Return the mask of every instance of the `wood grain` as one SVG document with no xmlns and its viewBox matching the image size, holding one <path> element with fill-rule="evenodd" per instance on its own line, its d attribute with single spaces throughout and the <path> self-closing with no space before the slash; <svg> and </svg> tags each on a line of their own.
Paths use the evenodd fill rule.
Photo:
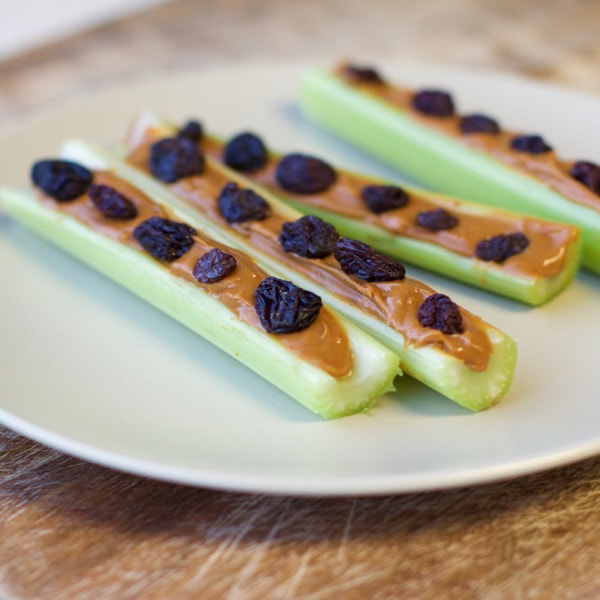
<svg viewBox="0 0 600 600">
<path fill-rule="evenodd" d="M 0 599 L 208 598 L 255 599 L 405 598 L 458 599 L 600 598 L 600 458 L 506 483 L 440 492 L 371 498 L 311 499 L 244 494 L 188 488 L 127 475 L 74 459 L 0 427 Z M 416 58 L 512 70 L 599 94 L 600 4 L 595 0 L 498 0 L 416 1 L 308 0 L 303 2 L 243 0 L 199 1 L 179 1 L 0 63 L 0 121 L 5 124 L 78 95 L 137 79 L 146 79 L 177 70 L 244 61 L 350 56 L 370 60 Z"/>
</svg>

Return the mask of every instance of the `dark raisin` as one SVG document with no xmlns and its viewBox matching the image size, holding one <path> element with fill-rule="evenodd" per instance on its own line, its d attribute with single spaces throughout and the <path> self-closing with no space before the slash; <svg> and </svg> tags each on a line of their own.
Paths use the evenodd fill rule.
<svg viewBox="0 0 600 600">
<path fill-rule="evenodd" d="M 165 138 L 153 144 L 151 148 L 150 165 L 151 172 L 159 179 L 165 182 L 170 183 L 175 182 L 182 178 L 187 176 L 201 174 L 204 168 L 204 156 L 196 143 L 185 137 L 178 137 L 176 138 Z"/>
<path fill-rule="evenodd" d="M 92 181 L 92 173 L 87 169 L 81 165 L 70 161 L 49 159 L 38 161 L 34 164 L 31 173 L 31 177 L 34 184 L 39 187 L 48 195 L 61 202 L 71 201 L 85 193 Z"/>
<path fill-rule="evenodd" d="M 265 165 L 267 161 L 267 150 L 261 138 L 254 134 L 249 132 L 244 132 L 232 138 L 227 144 L 224 151 L 224 162 L 233 169 L 243 172 L 252 172 L 256 171 Z"/>
<path fill-rule="evenodd" d="M 573 166 L 570 172 L 571 176 L 581 182 L 597 194 L 600 195 L 600 165 L 587 161 L 577 161 Z"/>
<path fill-rule="evenodd" d="M 88 192 L 90 198 L 95 207 L 106 217 L 110 219 L 125 220 L 129 220 L 135 218 L 138 213 L 137 209 L 133 202 L 108 185 L 91 185 Z"/>
<path fill-rule="evenodd" d="M 511 141 L 511 148 L 520 152 L 535 154 L 545 153 L 551 151 L 552 147 L 548 145 L 542 137 L 538 135 L 522 135 L 514 137 Z"/>
<path fill-rule="evenodd" d="M 369 282 L 402 280 L 405 276 L 405 268 L 395 260 L 378 252 L 371 247 L 359 241 L 346 238 L 342 238 L 336 242 L 334 256 L 345 273 L 356 276 Z"/>
<path fill-rule="evenodd" d="M 300 218 L 294 222 L 287 222 L 283 224 L 282 230 L 279 240 L 283 248 L 287 252 L 291 252 L 307 258 L 323 258 L 330 255 L 334 250 L 336 241 L 338 240 L 339 236 L 334 226 L 315 216 L 309 215 Z"/>
<path fill-rule="evenodd" d="M 347 65 L 344 69 L 344 74 L 351 79 L 362 83 L 379 84 L 383 84 L 386 82 L 383 78 L 374 68 L 369 66 Z"/>
<path fill-rule="evenodd" d="M 412 102 L 413 107 L 418 111 L 427 115 L 441 117 L 448 117 L 454 115 L 454 107 L 453 100 L 450 94 L 441 90 L 421 90 L 413 95 Z"/>
<path fill-rule="evenodd" d="M 177 134 L 177 138 L 185 138 L 196 144 L 198 144 L 202 140 L 204 132 L 202 124 L 195 120 L 188 120 L 184 125 Z"/>
<path fill-rule="evenodd" d="M 507 234 L 502 234 L 489 238 L 484 239 L 477 244 L 476 251 L 476 256 L 480 259 L 486 261 L 502 262 L 511 256 L 518 254 L 524 251 L 529 244 L 528 238 L 521 232 Z"/>
<path fill-rule="evenodd" d="M 454 227 L 458 224 L 458 219 L 447 211 L 441 208 L 439 208 L 432 210 L 419 212 L 416 220 L 418 225 L 433 231 L 437 231 L 450 229 Z"/>
<path fill-rule="evenodd" d="M 462 333 L 464 330 L 462 323 L 462 317 L 458 307 L 447 295 L 436 293 L 426 298 L 420 306 L 417 315 L 419 321 L 422 326 L 436 329 L 441 331 L 446 334 Z"/>
<path fill-rule="evenodd" d="M 370 185 L 362 188 L 361 193 L 361 197 L 365 202 L 370 211 L 379 214 L 391 210 L 404 207 L 408 202 L 408 195 L 401 187 L 390 185 Z"/>
<path fill-rule="evenodd" d="M 286 156 L 279 162 L 276 172 L 276 178 L 280 185 L 285 189 L 289 191 L 301 194 L 311 194 L 324 191 L 330 187 L 336 180 L 336 174 L 333 168 L 325 162 L 317 158 L 305 155 L 294 153 Z"/>
<path fill-rule="evenodd" d="M 266 201 L 252 190 L 239 188 L 235 182 L 229 182 L 223 188 L 220 193 L 218 200 L 219 211 L 229 223 L 238 223 L 253 220 L 265 220 L 270 214 L 270 207 Z"/>
<path fill-rule="evenodd" d="M 299 287 L 290 282 L 273 277 L 267 277 L 259 284 L 254 294 L 254 307 L 264 329 L 270 333 L 290 333 L 300 331 L 310 326 L 317 317 L 322 305 L 321 297 Z"/>
<path fill-rule="evenodd" d="M 235 257 L 230 254 L 224 252 L 218 248 L 214 248 L 201 256 L 197 261 L 193 271 L 193 276 L 202 283 L 212 283 L 220 281 L 229 275 L 235 270 L 237 263 Z"/>
<path fill-rule="evenodd" d="M 459 126 L 461 132 L 466 134 L 473 133 L 482 133 L 497 134 L 501 131 L 498 122 L 489 116 L 481 114 L 471 114 L 460 117 Z"/>
<path fill-rule="evenodd" d="M 193 240 L 192 235 L 196 233 L 194 229 L 187 224 L 155 216 L 142 222 L 134 229 L 133 236 L 140 243 L 142 247 L 154 257 L 158 259 L 170 262 L 184 255 L 193 246 Z"/>
</svg>

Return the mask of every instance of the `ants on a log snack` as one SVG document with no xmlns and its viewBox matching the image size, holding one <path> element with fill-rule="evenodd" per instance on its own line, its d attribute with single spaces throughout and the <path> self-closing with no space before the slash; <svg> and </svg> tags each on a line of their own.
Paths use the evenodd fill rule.
<svg viewBox="0 0 600 600">
<path fill-rule="evenodd" d="M 306 70 L 301 89 L 301 104 L 306 114 L 318 123 L 407 175 L 445 193 L 502 209 L 575 226 L 582 230 L 582 267 L 600 274 L 600 192 L 599 175 L 592 176 L 600 167 L 592 161 L 563 159 L 540 133 L 523 133 L 504 130 L 493 115 L 475 112 L 462 115 L 450 91 L 430 88 L 415 90 L 385 81 L 385 85 L 375 85 L 353 77 L 347 63 L 328 72 L 317 68 Z M 530 239 L 530 245 L 520 258 L 534 252 L 535 242 L 528 232 L 520 231 Z M 507 267 L 516 258 L 501 263 Z"/>
</svg>

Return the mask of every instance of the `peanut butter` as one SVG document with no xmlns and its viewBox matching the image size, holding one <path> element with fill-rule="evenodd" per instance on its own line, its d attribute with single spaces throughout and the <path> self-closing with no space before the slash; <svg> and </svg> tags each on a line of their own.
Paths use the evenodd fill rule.
<svg viewBox="0 0 600 600">
<path fill-rule="evenodd" d="M 262 329 L 259 318 L 254 309 L 254 290 L 267 275 L 258 265 L 243 253 L 218 243 L 198 232 L 194 237 L 193 247 L 181 257 L 170 263 L 163 263 L 165 267 L 175 275 L 190 281 L 221 302 L 242 321 L 258 329 Z M 323 306 L 316 320 L 307 328 L 298 332 L 283 334 L 269 334 L 296 356 L 316 366 L 336 378 L 341 378 L 351 373 L 353 366 L 353 355 L 347 335 L 339 320 Z M 151 200 L 139 190 L 109 172 L 96 172 L 93 178 L 93 183 L 111 186 L 134 203 L 138 212 L 137 218 L 129 220 L 115 220 L 106 218 L 94 207 L 87 194 L 69 202 L 58 202 L 48 196 L 42 196 L 42 201 L 56 210 L 69 214 L 93 229 L 101 233 L 137 249 L 142 248 L 132 234 L 139 223 L 153 216 L 171 218 L 165 209 Z M 200 283 L 192 274 L 196 262 L 202 255 L 215 247 L 219 247 L 236 258 L 237 266 L 233 273 L 220 281 L 208 284 Z"/>
<path fill-rule="evenodd" d="M 412 118 L 427 126 L 451 137 L 474 150 L 480 151 L 493 157 L 519 172 L 539 180 L 555 191 L 571 200 L 600 212 L 600 197 L 582 183 L 569 175 L 575 161 L 562 161 L 554 151 L 537 154 L 532 154 L 517 151 L 511 148 L 511 141 L 518 133 L 503 131 L 497 134 L 485 133 L 475 133 L 463 134 L 459 127 L 460 116 L 438 117 L 425 115 L 415 110 L 411 102 L 414 91 L 386 83 L 377 85 L 359 82 L 345 75 L 343 66 L 335 70 L 335 74 L 348 84 L 366 93 L 381 99 L 399 108 Z"/>
<path fill-rule="evenodd" d="M 417 312 L 421 302 L 435 291 L 416 280 L 406 279 L 401 281 L 369 283 L 345 274 L 332 256 L 322 259 L 308 259 L 284 252 L 278 240 L 285 219 L 274 212 L 264 220 L 231 225 L 222 217 L 218 209 L 217 199 L 220 191 L 227 182 L 227 178 L 208 163 L 203 174 L 185 178 L 169 186 L 173 192 L 200 210 L 213 221 L 223 227 L 232 228 L 254 246 L 305 275 L 322 283 L 335 295 L 359 307 L 366 313 L 382 321 L 403 335 L 407 344 L 413 347 L 430 346 L 437 347 L 457 358 L 473 371 L 484 371 L 487 367 L 493 349 L 482 320 L 461 308 L 464 330 L 462 334 L 447 335 L 435 329 L 424 328 L 418 321 Z M 148 151 L 137 147 L 130 156 L 128 160 L 146 171 Z M 218 148 L 208 140 L 202 142 L 202 149 L 210 156 Z"/>
</svg>

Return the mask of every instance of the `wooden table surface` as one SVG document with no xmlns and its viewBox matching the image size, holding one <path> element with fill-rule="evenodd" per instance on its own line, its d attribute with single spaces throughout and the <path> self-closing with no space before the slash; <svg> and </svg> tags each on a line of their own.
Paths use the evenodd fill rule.
<svg viewBox="0 0 600 600">
<path fill-rule="evenodd" d="M 457 490 L 371 498 L 313 499 L 243 494 L 182 487 L 123 474 L 69 457 L 0 427 L 0 598 L 28 599 L 117 598 L 488 598 L 600 598 L 600 459 L 590 459 L 571 466 L 502 483 Z M 596 0 L 512 0 L 346 1 L 262 2 L 249 0 L 189 1 L 171 3 L 0 63 L 0 125 L 86 92 L 174 71 L 235 62 L 271 59 L 352 56 L 366 60 L 414 58 L 508 70 L 561 83 L 600 95 L 600 3 Z"/>
</svg>

